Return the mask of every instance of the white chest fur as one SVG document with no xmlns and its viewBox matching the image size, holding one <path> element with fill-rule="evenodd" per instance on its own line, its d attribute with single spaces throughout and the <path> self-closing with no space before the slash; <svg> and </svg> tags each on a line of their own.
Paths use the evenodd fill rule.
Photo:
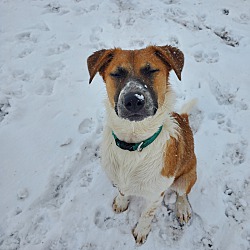
<svg viewBox="0 0 250 250">
<path fill-rule="evenodd" d="M 156 114 L 152 117 L 147 118 L 139 122 L 131 122 L 127 120 L 119 118 L 107 99 L 106 104 L 106 126 L 104 126 L 103 139 L 101 150 L 101 164 L 109 178 L 119 189 L 123 194 L 141 196 L 153 200 L 168 188 L 170 187 L 174 180 L 174 177 L 167 178 L 161 175 L 164 162 L 166 144 L 170 137 L 170 136 L 177 137 L 177 126 L 169 114 L 171 112 L 174 98 L 174 94 L 170 91 L 166 93 L 165 101 L 161 108 L 159 108 Z M 145 148 L 140 152 L 136 151 L 132 152 L 121 149 L 115 144 L 115 141 L 112 135 L 112 129 L 113 129 L 118 138 L 127 142 L 137 142 L 142 141 L 150 137 L 158 130 L 161 125 L 163 125 L 162 131 L 152 144 Z"/>
<path fill-rule="evenodd" d="M 165 147 L 169 135 L 163 125 L 162 131 L 155 141 L 147 147 L 141 152 L 136 151 L 132 152 L 121 149 L 116 145 L 112 134 L 112 130 L 108 127 L 105 128 L 103 137 L 102 150 L 102 166 L 110 179 L 119 189 L 123 194 L 141 196 L 148 199 L 152 198 L 153 199 L 164 191 L 173 183 L 174 179 L 173 177 L 169 178 L 164 177 L 160 174 L 164 163 Z"/>
</svg>

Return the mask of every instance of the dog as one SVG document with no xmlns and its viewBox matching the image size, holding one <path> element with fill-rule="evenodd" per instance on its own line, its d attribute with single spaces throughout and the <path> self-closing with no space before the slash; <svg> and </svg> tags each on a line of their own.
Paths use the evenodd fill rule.
<svg viewBox="0 0 250 250">
<path fill-rule="evenodd" d="M 181 81 L 181 74 L 184 64 L 184 55 L 178 48 L 167 45 L 165 46 L 149 46 L 141 50 L 104 49 L 94 52 L 87 60 L 88 69 L 90 77 L 89 84 L 97 73 L 101 75 L 106 86 L 107 93 L 106 108 L 106 124 L 104 128 L 101 149 L 101 164 L 112 183 L 119 191 L 112 204 L 114 212 L 120 213 L 128 209 L 131 195 L 146 198 L 147 204 L 132 232 L 137 244 L 143 244 L 147 239 L 156 210 L 163 200 L 165 192 L 169 188 L 176 192 L 176 215 L 181 226 L 191 219 L 192 210 L 187 196 L 197 179 L 196 170 L 196 157 L 194 151 L 194 141 L 188 118 L 188 108 L 186 107 L 180 115 L 172 111 L 175 100 L 175 95 L 169 82 L 169 74 L 172 69 Z"/>
</svg>

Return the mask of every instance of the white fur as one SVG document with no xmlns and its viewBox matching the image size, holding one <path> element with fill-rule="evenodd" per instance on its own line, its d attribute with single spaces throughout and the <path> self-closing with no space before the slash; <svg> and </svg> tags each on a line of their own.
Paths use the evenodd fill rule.
<svg viewBox="0 0 250 250">
<path fill-rule="evenodd" d="M 163 176 L 161 172 L 164 165 L 166 145 L 171 135 L 176 138 L 178 134 L 178 126 L 170 114 L 173 109 L 173 104 L 175 96 L 171 90 L 165 95 L 165 102 L 157 111 L 155 115 L 138 122 L 133 122 L 119 118 L 108 101 L 106 102 L 107 120 L 104 129 L 103 140 L 101 149 L 102 161 L 102 166 L 108 176 L 115 186 L 117 186 L 121 194 L 114 201 L 113 208 L 115 212 L 121 212 L 125 210 L 128 204 L 130 195 L 141 196 L 147 199 L 147 205 L 142 213 L 136 226 L 132 232 L 138 245 L 145 242 L 151 227 L 151 222 L 154 217 L 155 212 L 157 208 L 161 203 L 163 198 L 163 193 L 171 186 L 174 181 L 174 176 L 168 178 Z M 154 141 L 140 152 L 134 151 L 132 152 L 121 149 L 117 146 L 111 132 L 113 131 L 119 139 L 128 142 L 140 142 L 152 136 L 158 130 L 160 126 L 163 126 L 162 131 Z"/>
<path fill-rule="evenodd" d="M 154 217 L 155 212 L 161 203 L 163 197 L 159 198 L 153 202 L 149 202 L 147 207 L 146 208 L 143 212 L 136 226 L 133 231 L 133 234 L 138 244 L 142 244 L 146 241 L 148 233 L 150 232 L 151 226 L 151 222 Z"/>
<path fill-rule="evenodd" d="M 145 119 L 139 122 L 132 122 L 118 117 L 108 101 L 106 102 L 107 116 L 106 125 L 104 129 L 103 140 L 101 149 L 102 161 L 102 166 L 110 179 L 119 189 L 125 196 L 132 195 L 141 196 L 150 201 L 154 201 L 159 198 L 160 194 L 170 187 L 174 180 L 174 177 L 167 178 L 162 176 L 161 172 L 164 165 L 164 157 L 166 144 L 170 136 L 177 137 L 177 126 L 170 115 L 175 97 L 172 92 L 168 92 L 166 95 L 164 104 L 158 110 L 154 116 Z M 115 143 L 112 133 L 113 130 L 119 139 L 128 142 L 140 142 L 152 136 L 158 129 L 163 124 L 163 128 L 161 132 L 154 142 L 140 152 L 135 151 L 131 152 L 120 149 Z"/>
<path fill-rule="evenodd" d="M 194 107 L 195 106 L 196 106 L 198 101 L 197 99 L 193 99 L 183 105 L 180 111 L 181 114 L 189 114 Z"/>
</svg>

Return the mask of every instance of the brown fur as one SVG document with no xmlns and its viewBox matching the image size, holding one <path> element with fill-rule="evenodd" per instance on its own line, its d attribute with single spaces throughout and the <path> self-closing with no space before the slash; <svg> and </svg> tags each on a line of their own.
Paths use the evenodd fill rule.
<svg viewBox="0 0 250 250">
<path fill-rule="evenodd" d="M 177 75 L 180 80 L 181 78 L 181 72 L 183 67 L 184 61 L 184 57 L 182 52 L 176 48 L 169 46 L 150 46 L 146 48 L 139 50 L 122 50 L 118 48 L 114 49 L 106 50 L 101 50 L 96 52 L 92 55 L 87 60 L 90 77 L 90 83 L 97 72 L 99 72 L 103 78 L 106 85 L 108 96 L 111 104 L 114 106 L 114 97 L 116 93 L 117 88 L 117 84 L 114 80 L 110 75 L 118 66 L 126 69 L 129 73 L 131 77 L 138 77 L 145 80 L 145 83 L 149 81 L 140 72 L 141 68 L 145 67 L 147 63 L 150 63 L 152 67 L 160 70 L 155 75 L 153 87 L 155 92 L 158 94 L 158 98 L 159 106 L 163 104 L 168 85 L 169 70 L 173 69 Z M 125 83 L 121 82 L 119 83 L 121 86 Z"/>
<path fill-rule="evenodd" d="M 179 129 L 178 133 L 178 139 L 171 137 L 166 146 L 165 160 L 165 164 L 162 170 L 162 175 L 168 177 L 174 176 L 175 180 L 172 186 L 176 189 L 177 187 L 182 190 L 187 194 L 189 193 L 196 180 L 196 157 L 194 151 L 194 147 L 193 134 L 189 125 L 188 119 L 188 115 L 184 114 L 180 115 L 176 113 L 173 113 L 172 116 L 175 120 L 178 125 Z"/>
</svg>

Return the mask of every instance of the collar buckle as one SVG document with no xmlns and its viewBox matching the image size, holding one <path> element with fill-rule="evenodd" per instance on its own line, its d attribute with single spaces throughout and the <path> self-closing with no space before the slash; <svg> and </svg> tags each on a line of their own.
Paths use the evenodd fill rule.
<svg viewBox="0 0 250 250">
<path fill-rule="evenodd" d="M 139 152 L 140 152 L 144 149 L 140 146 L 142 146 L 144 142 L 141 142 L 138 147 L 137 150 Z"/>
</svg>

